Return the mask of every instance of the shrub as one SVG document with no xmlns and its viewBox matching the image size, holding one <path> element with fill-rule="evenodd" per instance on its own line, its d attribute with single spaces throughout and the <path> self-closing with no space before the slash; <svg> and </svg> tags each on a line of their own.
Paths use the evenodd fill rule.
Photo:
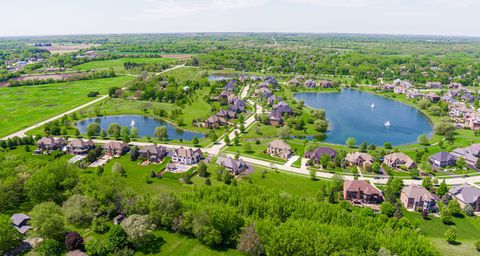
<svg viewBox="0 0 480 256">
<path fill-rule="evenodd" d="M 445 233 L 444 232 L 444 237 L 449 244 L 455 243 L 456 239 L 456 233 L 457 233 L 455 228 L 453 227 L 449 227 Z"/>
<path fill-rule="evenodd" d="M 83 249 L 84 243 L 84 241 L 80 234 L 77 232 L 68 232 L 65 239 L 65 245 L 68 251 L 73 251 L 79 249 Z"/>
</svg>

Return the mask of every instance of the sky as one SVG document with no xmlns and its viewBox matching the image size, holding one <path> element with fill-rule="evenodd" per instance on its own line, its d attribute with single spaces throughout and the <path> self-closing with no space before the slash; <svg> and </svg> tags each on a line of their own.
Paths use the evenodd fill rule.
<svg viewBox="0 0 480 256">
<path fill-rule="evenodd" d="M 0 0 L 0 36 L 45 35 L 125 33 L 216 32 L 287 32 L 399 34 L 450 35 L 480 36 L 480 16 L 477 12 L 480 8 L 480 0 Z"/>
</svg>

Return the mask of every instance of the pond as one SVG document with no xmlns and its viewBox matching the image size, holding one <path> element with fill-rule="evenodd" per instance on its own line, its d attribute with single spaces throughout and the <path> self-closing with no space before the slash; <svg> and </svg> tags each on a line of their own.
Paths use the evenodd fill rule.
<svg viewBox="0 0 480 256">
<path fill-rule="evenodd" d="M 144 137 L 147 135 L 153 137 L 153 134 L 156 127 L 161 126 L 166 126 L 169 139 L 177 140 L 181 139 L 186 140 L 192 140 L 195 135 L 199 139 L 204 137 L 204 134 L 183 130 L 175 127 L 167 122 L 160 120 L 139 115 L 120 115 L 118 116 L 112 116 L 98 117 L 87 119 L 82 120 L 76 123 L 77 128 L 79 129 L 82 134 L 86 134 L 86 129 L 89 124 L 96 122 L 100 124 L 101 128 L 107 130 L 111 123 L 116 123 L 122 126 L 126 126 L 132 128 L 133 123 L 137 129 L 139 137 Z"/>
<path fill-rule="evenodd" d="M 421 134 L 425 134 L 429 136 L 433 134 L 432 125 L 428 117 L 415 108 L 397 101 L 354 89 L 345 89 L 337 93 L 298 93 L 294 95 L 297 100 L 303 100 L 307 106 L 318 109 L 325 109 L 327 118 L 329 122 L 329 130 L 327 134 L 326 142 L 338 144 L 344 144 L 348 137 L 355 137 L 358 145 L 363 142 L 382 146 L 385 142 L 389 142 L 393 145 L 403 145 L 416 143 L 417 137 Z"/>
<path fill-rule="evenodd" d="M 219 81 L 230 80 L 234 78 L 235 77 L 232 73 L 231 75 L 227 74 L 211 74 L 213 75 L 209 75 L 208 78 L 209 81 Z"/>
</svg>

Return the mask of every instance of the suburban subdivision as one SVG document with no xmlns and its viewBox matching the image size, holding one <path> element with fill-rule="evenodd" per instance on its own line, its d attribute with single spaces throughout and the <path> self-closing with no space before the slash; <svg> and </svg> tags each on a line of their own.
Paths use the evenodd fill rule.
<svg viewBox="0 0 480 256">
<path fill-rule="evenodd" d="M 4 255 L 314 255 L 480 255 L 480 42 L 479 38 L 459 37 L 328 34 L 237 33 L 199 33 L 195 34 L 136 34 L 49 36 L 0 38 L 0 252 Z"/>
</svg>

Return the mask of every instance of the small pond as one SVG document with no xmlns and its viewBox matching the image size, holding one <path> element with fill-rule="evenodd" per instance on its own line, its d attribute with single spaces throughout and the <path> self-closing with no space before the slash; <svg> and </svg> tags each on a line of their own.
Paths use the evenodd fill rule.
<svg viewBox="0 0 480 256">
<path fill-rule="evenodd" d="M 213 75 L 209 75 L 208 78 L 209 81 L 219 81 L 230 80 L 234 78 L 235 77 L 234 75 L 224 74 L 211 74 Z"/>
<path fill-rule="evenodd" d="M 98 117 L 86 119 L 80 121 L 76 123 L 77 128 L 79 129 L 82 134 L 86 134 L 86 129 L 89 124 L 96 122 L 100 124 L 101 128 L 107 130 L 111 123 L 116 123 L 122 126 L 127 126 L 131 129 L 133 123 L 137 129 L 139 137 L 144 137 L 147 135 L 153 137 L 154 131 L 156 127 L 162 126 L 166 126 L 167 130 L 168 138 L 173 140 L 177 140 L 182 139 L 187 141 L 192 140 L 195 135 L 199 139 L 204 137 L 203 134 L 190 131 L 186 131 L 175 127 L 167 122 L 160 120 L 139 115 L 121 115 L 117 116 L 112 116 Z"/>
<path fill-rule="evenodd" d="M 297 100 L 303 100 L 307 106 L 318 109 L 325 109 L 327 118 L 329 122 L 329 130 L 327 134 L 326 142 L 338 144 L 344 144 L 347 138 L 352 137 L 356 138 L 357 144 L 364 142 L 377 145 L 382 145 L 386 142 L 390 142 L 393 145 L 402 145 L 416 143 L 417 137 L 421 134 L 425 134 L 429 136 L 433 133 L 432 125 L 428 117 L 415 108 L 397 101 L 354 89 L 345 89 L 338 93 L 298 93 L 294 95 Z"/>
</svg>

